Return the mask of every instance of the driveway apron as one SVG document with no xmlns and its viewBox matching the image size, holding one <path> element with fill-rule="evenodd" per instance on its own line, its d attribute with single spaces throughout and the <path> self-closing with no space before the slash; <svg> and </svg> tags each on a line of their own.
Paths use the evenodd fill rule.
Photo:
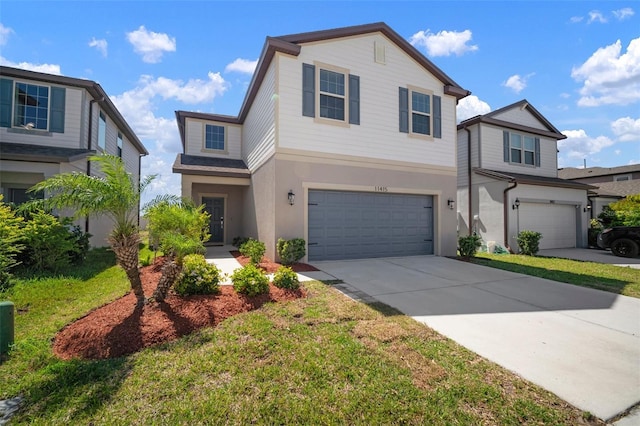
<svg viewBox="0 0 640 426">
<path fill-rule="evenodd" d="M 623 412 L 640 401 L 640 299 L 623 296 L 435 256 L 415 256 L 413 257 L 314 262 L 314 266 L 346 283 L 361 292 L 395 308 L 434 329 L 480 355 L 508 369 L 554 393 L 579 408 L 607 420 Z"/>
</svg>

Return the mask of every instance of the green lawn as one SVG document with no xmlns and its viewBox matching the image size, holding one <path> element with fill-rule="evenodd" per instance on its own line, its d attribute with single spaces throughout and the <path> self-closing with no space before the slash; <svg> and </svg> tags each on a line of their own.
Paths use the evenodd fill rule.
<svg viewBox="0 0 640 426">
<path fill-rule="evenodd" d="M 0 399 L 21 395 L 25 398 L 24 409 L 14 418 L 15 424 L 249 424 L 514 424 L 576 424 L 590 417 L 551 394 L 489 362 L 422 325 L 382 304 L 366 305 L 349 300 L 328 285 L 317 282 L 305 284 L 310 297 L 285 304 L 267 304 L 259 310 L 228 319 L 215 329 L 207 328 L 177 341 L 122 358 L 102 361 L 60 361 L 52 355 L 50 342 L 58 329 L 92 309 L 127 292 L 129 286 L 122 271 L 112 266 L 113 258 L 103 253 L 92 253 L 91 265 L 70 275 L 40 279 L 22 278 L 10 292 L 0 295 L 0 300 L 11 299 L 20 311 L 16 316 L 16 348 L 0 369 Z"/>
<path fill-rule="evenodd" d="M 478 264 L 553 280 L 607 291 L 633 297 L 640 298 L 640 269 L 558 258 L 517 255 L 478 253 L 472 261 Z"/>
</svg>

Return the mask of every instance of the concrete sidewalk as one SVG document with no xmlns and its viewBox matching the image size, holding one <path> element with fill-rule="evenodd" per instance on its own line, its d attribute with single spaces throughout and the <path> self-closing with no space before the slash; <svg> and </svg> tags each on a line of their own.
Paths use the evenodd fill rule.
<svg viewBox="0 0 640 426">
<path fill-rule="evenodd" d="M 554 393 L 579 408 L 606 420 L 611 419 L 640 402 L 640 299 L 594 290 L 434 256 L 314 262 L 314 266 L 342 280 L 362 296 L 376 299 L 401 311 L 470 349 Z"/>
</svg>

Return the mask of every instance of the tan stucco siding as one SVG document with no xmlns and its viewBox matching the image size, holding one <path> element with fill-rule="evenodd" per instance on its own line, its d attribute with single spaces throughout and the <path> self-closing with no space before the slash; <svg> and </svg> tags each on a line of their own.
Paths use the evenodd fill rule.
<svg viewBox="0 0 640 426">
<path fill-rule="evenodd" d="M 455 98 L 443 94 L 443 84 L 382 35 L 377 33 L 368 35 L 303 45 L 299 57 L 279 56 L 279 81 L 278 148 L 304 150 L 311 152 L 369 157 L 378 159 L 455 167 L 456 126 L 455 121 Z M 344 123 L 340 125 L 326 123 L 302 115 L 302 63 L 315 64 L 317 69 L 327 65 L 340 68 L 360 78 L 360 125 Z M 418 87 L 433 95 L 441 96 L 442 102 L 442 139 L 424 139 L 410 136 L 399 131 L 399 86 L 407 89 L 408 85 Z M 385 45 L 386 64 L 375 63 L 374 50 L 376 43 Z"/>
<path fill-rule="evenodd" d="M 266 255 L 274 260 L 275 256 L 276 230 L 275 225 L 276 223 L 276 214 L 275 207 L 280 201 L 283 196 L 286 200 L 286 192 L 281 195 L 282 189 L 277 187 L 275 180 L 275 170 L 276 166 L 274 157 L 271 157 L 257 170 L 253 172 L 251 187 L 246 191 L 243 204 L 244 208 L 243 213 L 243 222 L 244 236 L 256 238 L 265 243 L 266 247 Z"/>
</svg>

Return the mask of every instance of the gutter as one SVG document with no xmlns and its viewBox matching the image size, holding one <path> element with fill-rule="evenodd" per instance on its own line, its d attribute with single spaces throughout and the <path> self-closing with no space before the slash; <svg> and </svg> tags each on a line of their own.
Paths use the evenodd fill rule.
<svg viewBox="0 0 640 426">
<path fill-rule="evenodd" d="M 104 100 L 104 98 L 99 99 L 95 99 L 90 100 L 89 105 L 89 117 L 88 130 L 87 147 L 91 152 L 92 146 L 93 121 L 93 103 L 100 102 Z M 89 158 L 87 160 L 86 172 L 87 176 L 91 176 L 91 162 Z M 89 231 L 89 217 L 87 216 L 85 220 L 85 232 L 88 233 Z"/>
<path fill-rule="evenodd" d="M 504 219 L 503 217 L 504 231 L 504 243 L 506 248 L 511 254 L 515 253 L 509 245 L 508 230 L 508 192 L 514 189 L 518 186 L 518 183 L 515 179 L 508 182 L 513 184 L 513 186 L 508 187 L 504 189 L 503 194 L 503 211 Z"/>
<path fill-rule="evenodd" d="M 468 140 L 467 153 L 468 159 L 467 163 L 468 183 L 468 225 L 469 223 L 468 231 L 470 237 L 472 234 L 472 222 L 473 218 L 472 197 L 472 180 L 471 151 L 471 132 L 465 125 L 464 129 L 468 135 Z"/>
</svg>

